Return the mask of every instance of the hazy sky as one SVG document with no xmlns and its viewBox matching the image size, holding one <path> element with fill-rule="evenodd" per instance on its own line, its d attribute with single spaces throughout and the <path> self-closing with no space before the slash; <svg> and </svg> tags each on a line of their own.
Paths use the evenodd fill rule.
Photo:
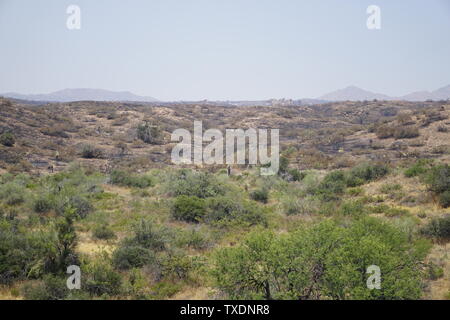
<svg viewBox="0 0 450 320">
<path fill-rule="evenodd" d="M 311 0 L 307 1 L 293 0 L 94 0 L 0 0 L 0 92 L 45 93 L 66 88 L 100 88 L 112 90 L 124 90 L 165 100 L 298 98 L 319 96 L 330 91 L 350 85 L 355 85 L 373 91 L 393 95 L 400 95 L 419 90 L 432 90 L 450 84 L 450 0 Z M 71 3 L 81 7 L 81 30 L 67 30 L 67 8 Z M 381 30 L 367 30 L 367 7 L 373 3 L 381 8 Z"/>
</svg>

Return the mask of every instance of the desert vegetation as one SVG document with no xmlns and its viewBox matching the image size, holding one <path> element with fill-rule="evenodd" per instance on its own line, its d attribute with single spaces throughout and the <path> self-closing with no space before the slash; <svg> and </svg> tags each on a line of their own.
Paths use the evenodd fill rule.
<svg viewBox="0 0 450 320">
<path fill-rule="evenodd" d="M 254 107 L 242 108 L 192 105 L 154 106 L 93 102 L 29 106 L 1 99 L 0 214 L 0 296 L 9 299 L 380 299 L 445 299 L 450 297 L 450 262 L 448 258 L 450 190 L 449 154 L 445 152 L 436 153 L 433 148 L 448 144 L 448 105 L 438 102 L 419 103 L 397 102 L 332 103 L 310 107 Z M 258 165 L 234 165 L 228 174 L 226 166 L 173 165 L 169 162 L 171 145 L 165 138 L 173 128 L 190 128 L 197 114 L 208 118 L 207 126 L 221 128 L 232 127 L 267 126 L 280 128 L 282 152 L 279 175 L 261 177 Z M 81 267 L 81 290 L 69 290 L 66 285 L 68 265 Z M 381 269 L 381 289 L 368 290 L 366 269 L 373 264 Z M 256 112 L 254 117 L 242 117 L 244 113 Z"/>
</svg>

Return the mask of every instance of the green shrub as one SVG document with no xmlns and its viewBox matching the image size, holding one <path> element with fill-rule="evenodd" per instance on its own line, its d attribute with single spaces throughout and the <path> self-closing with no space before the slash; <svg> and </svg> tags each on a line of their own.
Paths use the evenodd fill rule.
<svg viewBox="0 0 450 320">
<path fill-rule="evenodd" d="M 241 223 L 248 225 L 267 224 L 267 216 L 263 208 L 258 207 L 255 203 L 248 200 L 235 199 L 225 196 L 221 196 L 217 197 L 211 198 L 207 200 L 207 214 L 204 220 L 211 224 L 225 224 L 234 222 Z"/>
<path fill-rule="evenodd" d="M 140 246 L 126 245 L 118 248 L 114 251 L 112 260 L 114 267 L 118 269 L 123 270 L 140 267 L 153 263 L 155 260 L 155 256 L 150 250 Z"/>
<path fill-rule="evenodd" d="M 25 188 L 21 185 L 15 181 L 13 181 L 0 186 L 0 200 L 3 200 L 6 204 L 11 205 L 18 205 L 24 202 L 25 201 L 26 193 L 27 193 Z"/>
<path fill-rule="evenodd" d="M 420 232 L 424 235 L 427 236 L 437 238 L 446 239 L 450 239 L 450 215 L 448 215 L 441 217 L 437 218 L 433 218 L 428 224 L 421 228 Z"/>
<path fill-rule="evenodd" d="M 407 169 L 406 169 L 404 173 L 406 177 L 413 177 L 425 174 L 429 169 L 431 162 L 431 160 L 425 159 L 420 159 L 413 165 Z"/>
<path fill-rule="evenodd" d="M 47 195 L 42 195 L 40 196 L 34 200 L 32 205 L 33 209 L 36 213 L 46 213 L 50 211 L 53 207 L 54 205 L 52 199 Z"/>
<path fill-rule="evenodd" d="M 219 182 L 215 176 L 209 173 L 203 172 L 197 172 L 190 170 L 182 169 L 170 177 L 170 179 L 167 187 L 170 194 L 177 196 L 185 195 L 186 196 L 195 196 L 199 198 L 205 198 L 217 196 L 225 194 L 225 188 L 223 184 Z"/>
<path fill-rule="evenodd" d="M 426 183 L 429 185 L 429 189 L 434 192 L 439 194 L 450 190 L 450 166 L 447 164 L 443 165 L 440 165 L 432 167 L 425 178 Z"/>
<path fill-rule="evenodd" d="M 347 179 L 347 186 L 351 187 L 355 187 L 362 184 L 377 180 L 387 175 L 389 171 L 388 167 L 382 164 L 361 164 L 351 169 L 349 173 L 349 177 Z"/>
<path fill-rule="evenodd" d="M 204 200 L 195 196 L 188 196 L 183 195 L 176 197 L 172 205 L 171 209 L 171 213 L 174 219 L 189 222 L 198 222 L 205 216 L 206 212 L 206 206 Z"/>
<path fill-rule="evenodd" d="M 112 268 L 109 264 L 107 259 L 104 257 L 95 259 L 92 263 L 87 265 L 83 271 L 84 278 L 83 276 L 84 281 L 81 282 L 82 288 L 91 294 L 99 296 L 104 295 L 118 295 L 121 291 L 121 275 Z"/>
<path fill-rule="evenodd" d="M 141 175 L 133 174 L 123 171 L 118 170 L 114 170 L 110 176 L 110 180 L 112 184 L 123 186 L 141 188 L 145 188 L 153 186 L 154 182 L 152 177 L 148 175 Z"/>
<path fill-rule="evenodd" d="M 60 278 L 56 276 L 46 275 L 43 280 L 33 283 L 29 283 L 25 284 L 22 288 L 22 293 L 26 300 L 62 300 L 66 298 L 69 294 L 69 290 L 67 287 L 65 278 Z"/>
<path fill-rule="evenodd" d="M 220 249 L 215 253 L 213 267 L 211 272 L 217 287 L 230 298 L 239 299 L 297 299 L 301 300 L 326 298 L 333 299 L 419 299 L 422 293 L 423 283 L 422 263 L 430 246 L 424 242 L 412 243 L 407 234 L 377 219 L 363 218 L 345 226 L 329 221 L 325 221 L 310 227 L 305 227 L 291 233 L 277 234 L 262 230 L 250 233 L 242 243 L 234 247 Z M 382 270 L 382 284 L 380 290 L 371 290 L 366 287 L 369 275 L 365 272 L 370 265 L 377 265 Z"/>
<path fill-rule="evenodd" d="M 252 199 L 263 203 L 267 203 L 268 202 L 269 194 L 268 190 L 264 188 L 256 190 L 255 190 L 250 193 L 251 200 Z"/>
<path fill-rule="evenodd" d="M 0 144 L 4 145 L 5 146 L 10 147 L 14 146 L 15 142 L 15 138 L 13 134 L 9 132 L 7 132 L 0 135 Z"/>
<path fill-rule="evenodd" d="M 450 191 L 445 191 L 439 195 L 439 202 L 442 207 L 446 208 L 450 207 Z"/>
<path fill-rule="evenodd" d="M 151 220 L 141 219 L 137 223 L 133 225 L 132 230 L 134 236 L 126 240 L 126 243 L 139 246 L 156 251 L 161 251 L 165 249 L 170 241 L 172 236 L 169 230 L 165 227 L 156 226 Z"/>
<path fill-rule="evenodd" d="M 340 214 L 351 216 L 357 216 L 362 214 L 366 212 L 365 211 L 364 205 L 361 201 L 357 200 L 353 200 L 351 201 L 347 201 L 341 204 L 341 205 L 339 209 Z"/>
<path fill-rule="evenodd" d="M 95 226 L 92 232 L 93 237 L 97 239 L 106 240 L 114 239 L 117 237 L 116 236 L 113 230 L 106 224 L 101 224 L 96 226 Z"/>
</svg>

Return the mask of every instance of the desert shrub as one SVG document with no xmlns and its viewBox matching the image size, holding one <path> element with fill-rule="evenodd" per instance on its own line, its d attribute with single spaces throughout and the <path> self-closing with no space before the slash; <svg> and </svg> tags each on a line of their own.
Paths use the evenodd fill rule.
<svg viewBox="0 0 450 320">
<path fill-rule="evenodd" d="M 22 288 L 22 293 L 27 300 L 62 300 L 66 298 L 69 294 L 69 290 L 66 285 L 66 280 L 67 279 L 51 275 L 46 275 L 43 280 L 38 282 L 25 284 Z"/>
<path fill-rule="evenodd" d="M 170 230 L 165 227 L 158 226 L 152 221 L 148 219 L 142 219 L 135 223 L 132 228 L 133 237 L 125 240 L 126 245 L 127 244 L 137 245 L 149 249 L 156 251 L 160 251 L 165 250 L 171 240 L 172 236 Z"/>
<path fill-rule="evenodd" d="M 46 195 L 41 195 L 35 199 L 32 204 L 33 210 L 37 213 L 46 213 L 50 211 L 54 206 L 54 204 L 50 196 Z"/>
<path fill-rule="evenodd" d="M 193 261 L 192 263 L 192 258 L 180 252 L 175 252 L 164 256 L 161 262 L 162 270 L 162 276 L 166 278 L 187 279 L 190 271 L 194 268 Z"/>
<path fill-rule="evenodd" d="M 445 192 L 450 190 L 450 166 L 447 164 L 443 165 L 440 165 L 432 167 L 425 178 L 426 183 L 428 184 L 430 190 L 438 194 Z"/>
<path fill-rule="evenodd" d="M 196 249 L 204 249 L 210 247 L 212 244 L 212 239 L 210 233 L 205 229 L 192 228 L 188 230 L 180 230 L 177 235 L 176 242 L 178 246 L 183 247 L 188 247 Z"/>
<path fill-rule="evenodd" d="M 240 223 L 248 225 L 255 225 L 260 224 L 265 225 L 267 222 L 267 216 L 265 210 L 259 207 L 253 202 L 247 200 L 235 199 L 225 196 L 221 196 L 217 197 L 211 198 L 207 200 L 207 214 L 204 220 L 209 223 L 214 224 Z"/>
<path fill-rule="evenodd" d="M 150 123 L 146 122 L 141 124 L 137 127 L 137 137 L 144 142 L 150 144 L 158 144 L 162 142 L 163 138 L 163 133 L 160 127 L 159 126 L 151 125 Z"/>
<path fill-rule="evenodd" d="M 311 188 L 310 192 L 321 197 L 325 201 L 330 201 L 337 200 L 344 192 L 347 185 L 346 181 L 346 177 L 344 171 L 339 170 L 337 171 L 333 171 L 327 174 L 324 178 L 319 184 L 318 186 Z"/>
<path fill-rule="evenodd" d="M 260 230 L 250 233 L 240 245 L 229 248 L 222 248 L 216 252 L 211 272 L 217 287 L 230 298 L 243 299 L 318 299 L 322 298 L 335 299 L 417 299 L 421 297 L 423 272 L 421 264 L 430 246 L 423 242 L 410 242 L 407 234 L 392 226 L 375 219 L 365 218 L 356 221 L 345 227 L 340 226 L 336 223 L 327 221 L 286 234 L 275 234 L 271 232 Z M 367 280 L 370 275 L 365 272 L 370 265 L 377 265 L 382 271 L 383 278 L 381 289 L 371 290 L 367 288 Z"/>
<path fill-rule="evenodd" d="M 145 188 L 153 186 L 154 182 L 152 177 L 148 175 L 139 175 L 130 173 L 123 171 L 118 170 L 114 170 L 110 176 L 110 180 L 112 184 L 120 185 L 123 186 L 141 188 Z"/>
<path fill-rule="evenodd" d="M 13 134 L 9 132 L 5 132 L 7 133 L 2 133 L 0 136 L 0 144 L 1 144 L 8 147 L 12 147 L 15 143 L 15 138 Z"/>
<path fill-rule="evenodd" d="M 347 186 L 352 187 L 358 186 L 362 184 L 370 182 L 381 178 L 388 174 L 389 170 L 387 166 L 382 164 L 374 164 L 366 163 L 357 166 L 351 169 L 348 175 L 347 180 Z"/>
<path fill-rule="evenodd" d="M 413 177 L 417 176 L 422 175 L 428 171 L 430 167 L 430 165 L 432 161 L 428 159 L 420 159 L 417 161 L 410 167 L 405 170 L 404 175 L 407 177 Z"/>
<path fill-rule="evenodd" d="M 24 202 L 25 200 L 26 194 L 26 190 L 23 185 L 20 184 L 15 181 L 13 181 L 0 186 L 0 200 L 3 200 L 6 204 L 11 205 L 18 205 Z"/>
<path fill-rule="evenodd" d="M 296 169 L 291 169 L 288 171 L 291 177 L 292 181 L 301 181 L 305 178 L 306 174 L 305 172 L 301 172 L 300 170 Z"/>
<path fill-rule="evenodd" d="M 419 136 L 420 135 L 418 127 L 412 126 L 393 125 L 389 125 L 385 124 L 387 125 L 382 125 L 377 128 L 375 132 L 378 138 L 381 139 L 385 139 L 393 137 L 396 139 L 405 139 L 415 138 Z"/>
<path fill-rule="evenodd" d="M 82 288 L 88 292 L 93 295 L 99 296 L 104 295 L 118 295 L 121 291 L 121 275 L 113 269 L 109 263 L 109 259 L 105 257 L 99 257 L 84 267 L 83 273 L 84 277 L 82 283 Z"/>
<path fill-rule="evenodd" d="M 146 248 L 140 246 L 132 245 L 124 245 L 126 246 L 121 246 L 115 250 L 113 254 L 112 261 L 114 267 L 120 270 L 124 270 L 138 267 L 142 267 L 151 263 L 155 261 L 155 256 L 153 252 Z"/>
<path fill-rule="evenodd" d="M 57 213 L 61 215 L 69 209 L 73 209 L 74 213 L 81 218 L 85 218 L 93 209 L 93 207 L 89 200 L 85 197 L 80 195 L 73 195 L 66 197 L 60 197 L 56 200 L 55 209 Z"/>
<path fill-rule="evenodd" d="M 189 222 L 198 222 L 205 216 L 206 212 L 206 206 L 204 200 L 195 196 L 190 196 L 183 195 L 176 197 L 172 205 L 171 209 L 171 213 L 174 219 Z"/>
<path fill-rule="evenodd" d="M 444 215 L 446 216 L 435 218 L 434 218 L 426 225 L 420 229 L 420 231 L 423 235 L 436 238 L 446 239 L 450 239 L 450 215 Z"/>
<path fill-rule="evenodd" d="M 450 207 L 450 191 L 445 191 L 439 195 L 439 202 L 442 207 L 446 208 Z"/>
<path fill-rule="evenodd" d="M 197 172 L 189 170 L 180 170 L 171 176 L 167 187 L 170 194 L 177 196 L 183 195 L 190 196 L 195 196 L 199 198 L 207 198 L 225 194 L 225 187 L 222 183 L 218 181 L 217 177 L 210 173 L 204 172 Z"/>
<path fill-rule="evenodd" d="M 339 208 L 339 213 L 343 215 L 353 216 L 357 216 L 365 213 L 365 209 L 364 205 L 362 201 L 356 200 L 351 200 L 349 201 L 343 202 Z"/>
<path fill-rule="evenodd" d="M 70 137 L 68 133 L 67 135 L 65 128 L 64 127 L 60 125 L 55 125 L 57 126 L 48 127 L 44 127 L 39 131 L 45 135 L 51 136 L 54 137 L 68 138 Z"/>
<path fill-rule="evenodd" d="M 100 149 L 94 146 L 87 144 L 82 147 L 81 154 L 82 157 L 88 159 L 98 159 L 103 157 L 103 151 Z"/>
<path fill-rule="evenodd" d="M 441 125 L 439 126 L 438 126 L 437 130 L 438 132 L 442 132 L 445 133 L 449 131 L 447 127 L 442 125 Z"/>
<path fill-rule="evenodd" d="M 116 237 L 115 233 L 114 232 L 111 228 L 111 227 L 106 224 L 101 224 L 94 227 L 92 233 L 93 237 L 97 239 L 106 240 L 115 239 Z"/>
<path fill-rule="evenodd" d="M 265 188 L 261 188 L 253 191 L 250 193 L 250 197 L 251 199 L 259 202 L 266 203 L 268 202 L 269 195 L 269 191 Z"/>
<path fill-rule="evenodd" d="M 397 139 L 409 139 L 418 137 L 420 135 L 419 130 L 417 127 L 411 126 L 398 126 L 394 131 L 394 138 Z"/>
</svg>

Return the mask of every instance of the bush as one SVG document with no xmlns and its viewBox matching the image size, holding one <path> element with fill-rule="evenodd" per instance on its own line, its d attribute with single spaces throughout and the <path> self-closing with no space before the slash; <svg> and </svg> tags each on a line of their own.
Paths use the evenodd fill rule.
<svg viewBox="0 0 450 320">
<path fill-rule="evenodd" d="M 131 187 L 141 188 L 145 188 L 153 186 L 154 182 L 152 177 L 148 175 L 141 175 L 133 174 L 123 171 L 118 170 L 114 170 L 110 176 L 110 182 L 117 185 Z"/>
<path fill-rule="evenodd" d="M 120 247 L 114 251 L 112 260 L 114 267 L 121 270 L 125 270 L 137 267 L 142 267 L 151 263 L 155 261 L 155 257 L 153 253 L 148 249 L 142 247 L 140 246 L 126 245 Z"/>
<path fill-rule="evenodd" d="M 428 185 L 430 190 L 438 194 L 448 191 L 450 191 L 450 166 L 447 164 L 443 165 L 432 167 L 425 178 L 425 180 Z"/>
<path fill-rule="evenodd" d="M 445 215 L 447 216 L 432 219 L 428 224 L 421 228 L 420 232 L 424 235 L 427 236 L 437 238 L 446 239 L 450 239 L 450 215 Z"/>
<path fill-rule="evenodd" d="M 6 204 L 11 205 L 18 205 L 24 202 L 25 201 L 26 193 L 26 189 L 20 184 L 15 181 L 13 181 L 0 186 L 0 200 L 3 200 Z"/>
<path fill-rule="evenodd" d="M 138 245 L 148 249 L 151 249 L 155 251 L 161 251 L 165 249 L 168 243 L 171 239 L 171 235 L 168 228 L 163 227 L 155 226 L 151 220 L 142 219 L 134 225 L 132 229 L 134 236 L 131 238 L 126 240 L 126 243 L 134 245 Z"/>
<path fill-rule="evenodd" d="M 439 202 L 442 207 L 446 208 L 450 207 L 450 191 L 445 191 L 439 195 Z"/>
<path fill-rule="evenodd" d="M 98 159 L 103 157 L 103 153 L 101 149 L 98 148 L 91 145 L 84 145 L 81 152 L 81 156 L 84 158 L 89 159 Z"/>
<path fill-rule="evenodd" d="M 104 240 L 116 239 L 116 236 L 113 230 L 106 224 L 103 224 L 95 226 L 92 232 L 94 238 Z"/>
<path fill-rule="evenodd" d="M 285 234 L 275 234 L 271 232 L 260 230 L 253 232 L 238 246 L 218 250 L 215 255 L 212 274 L 216 282 L 216 286 L 230 298 L 239 299 L 298 299 L 302 300 L 326 298 L 331 299 L 419 299 L 421 295 L 423 274 L 421 263 L 425 257 L 429 248 L 428 244 L 411 242 L 407 234 L 377 219 L 362 218 L 344 227 L 330 221 L 326 221 Z M 370 265 L 376 265 L 381 268 L 383 278 L 381 289 L 372 291 L 366 287 L 369 275 L 365 272 Z"/>
<path fill-rule="evenodd" d="M 234 222 L 241 223 L 248 225 L 267 224 L 267 217 L 263 208 L 258 207 L 255 203 L 248 200 L 235 199 L 225 196 L 220 196 L 218 197 L 208 199 L 207 204 L 207 214 L 204 220 L 209 223 L 214 224 L 225 224 Z"/>
<path fill-rule="evenodd" d="M 22 293 L 27 300 L 62 300 L 66 298 L 69 293 L 69 290 L 66 285 L 66 279 L 57 277 L 58 276 L 46 275 L 43 281 L 38 281 L 37 283 L 33 283 L 25 284 L 22 288 Z"/>
<path fill-rule="evenodd" d="M 204 172 L 198 172 L 182 169 L 172 176 L 170 178 L 168 185 L 169 193 L 175 196 L 185 195 L 188 196 L 195 196 L 199 198 L 207 198 L 225 194 L 225 189 L 222 183 L 220 183 L 214 175 Z"/>
<path fill-rule="evenodd" d="M 99 296 L 104 295 L 118 295 L 121 291 L 121 275 L 112 269 L 112 267 L 108 264 L 108 260 L 105 256 L 97 259 L 90 264 L 86 266 L 84 273 L 83 271 L 85 281 L 82 281 L 82 288 L 89 292 L 91 294 Z"/>
<path fill-rule="evenodd" d="M 266 203 L 268 202 L 269 194 L 268 190 L 264 188 L 262 189 L 260 189 L 252 191 L 250 194 L 251 199 L 264 203 Z"/>
<path fill-rule="evenodd" d="M 140 124 L 137 128 L 137 137 L 144 142 L 150 144 L 157 144 L 161 143 L 163 139 L 163 135 L 162 131 L 159 126 L 151 125 L 147 122 L 146 122 L 142 124 Z"/>
<path fill-rule="evenodd" d="M 432 160 L 425 159 L 421 159 L 417 161 L 417 162 L 407 169 L 406 169 L 404 173 L 406 177 L 413 177 L 417 176 L 422 175 L 428 171 L 430 167 L 431 161 Z"/>
<path fill-rule="evenodd" d="M 12 147 L 15 143 L 15 138 L 13 134 L 8 132 L 7 132 L 0 135 L 0 144 L 1 144 L 8 147 Z"/>
<path fill-rule="evenodd" d="M 420 135 L 419 130 L 417 127 L 409 126 L 399 126 L 401 127 L 397 127 L 394 131 L 394 138 L 397 139 L 409 139 L 418 137 Z"/>
<path fill-rule="evenodd" d="M 46 213 L 50 211 L 53 207 L 53 202 L 50 198 L 49 196 L 43 195 L 34 200 L 34 201 L 32 205 L 33 206 L 33 210 L 37 213 Z"/>
<path fill-rule="evenodd" d="M 175 198 L 174 202 L 171 209 L 171 213 L 174 219 L 189 222 L 198 222 L 205 216 L 206 212 L 206 208 L 204 200 L 195 196 L 187 196 L 183 195 Z"/>
</svg>

